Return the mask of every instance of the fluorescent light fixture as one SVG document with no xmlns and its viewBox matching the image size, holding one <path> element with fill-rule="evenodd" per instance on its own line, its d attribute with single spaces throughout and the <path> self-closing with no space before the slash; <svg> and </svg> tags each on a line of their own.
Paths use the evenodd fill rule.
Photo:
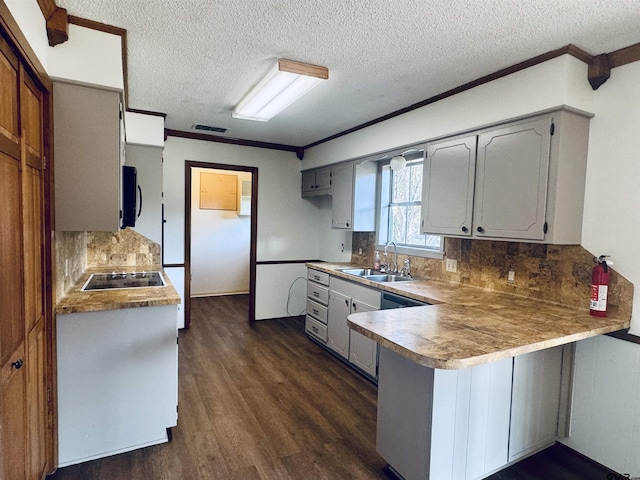
<svg viewBox="0 0 640 480">
<path fill-rule="evenodd" d="M 242 100 L 232 112 L 232 117 L 242 119 L 266 122 L 315 87 L 323 80 L 328 79 L 328 69 L 324 67 L 301 63 L 289 60 L 279 59 L 277 63 L 267 74 Z"/>
</svg>

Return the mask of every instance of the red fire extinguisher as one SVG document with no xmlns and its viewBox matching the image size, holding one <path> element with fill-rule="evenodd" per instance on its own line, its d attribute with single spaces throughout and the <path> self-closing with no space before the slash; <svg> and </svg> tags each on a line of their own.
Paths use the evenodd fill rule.
<svg viewBox="0 0 640 480">
<path fill-rule="evenodd" d="M 597 265 L 593 268 L 590 301 L 590 314 L 599 317 L 607 317 L 607 303 L 608 289 L 610 277 L 610 273 L 609 266 L 613 265 L 613 262 L 605 260 L 609 255 L 600 255 L 597 260 Z"/>
</svg>

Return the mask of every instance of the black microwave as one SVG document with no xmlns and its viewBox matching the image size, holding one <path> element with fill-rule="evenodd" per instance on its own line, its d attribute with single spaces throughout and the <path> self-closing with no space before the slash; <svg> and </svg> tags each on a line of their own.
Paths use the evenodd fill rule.
<svg viewBox="0 0 640 480">
<path fill-rule="evenodd" d="M 137 182 L 137 171 L 135 167 L 131 166 L 122 166 L 122 223 L 121 228 L 131 227 L 135 227 L 136 219 L 140 216 L 142 209 L 142 191 Z"/>
</svg>

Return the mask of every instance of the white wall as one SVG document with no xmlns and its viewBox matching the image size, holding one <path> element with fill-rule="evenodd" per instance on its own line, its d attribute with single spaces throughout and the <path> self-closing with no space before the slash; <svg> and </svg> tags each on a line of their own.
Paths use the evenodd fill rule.
<svg viewBox="0 0 640 480">
<path fill-rule="evenodd" d="M 4 0 L 7 6 L 42 65 L 52 79 L 69 81 L 122 91 L 124 87 L 121 42 L 120 36 L 70 24 L 69 29 L 69 41 L 54 47 L 49 47 L 46 32 L 46 22 L 36 0 Z"/>
<path fill-rule="evenodd" d="M 120 91 L 124 91 L 121 42 L 120 36 L 70 24 L 68 41 L 49 49 L 48 62 L 48 73 L 52 79 L 70 80 L 79 83 L 98 86 Z"/>
<path fill-rule="evenodd" d="M 160 116 L 150 115 L 132 112 L 125 112 L 125 118 L 126 140 L 127 144 L 143 145 L 147 146 L 164 147 L 164 118 Z"/>
<path fill-rule="evenodd" d="M 200 209 L 200 172 L 237 175 L 239 181 L 251 181 L 251 173 L 245 172 L 213 169 L 193 168 L 192 173 L 191 227 L 191 296 L 198 296 L 249 292 L 251 216 L 238 216 L 237 211 Z"/>
<path fill-rule="evenodd" d="M 36 0 L 4 0 L 9 10 L 27 39 L 43 67 L 48 71 L 48 53 L 50 49 L 46 32 L 46 22 L 38 4 Z"/>
<path fill-rule="evenodd" d="M 186 160 L 204 162 L 258 167 L 258 218 L 257 261 L 301 260 L 318 258 L 319 250 L 317 206 L 300 197 L 300 163 L 294 153 L 170 137 L 165 141 L 163 177 L 164 181 L 165 223 L 165 263 L 184 263 L 184 173 Z M 286 302 L 290 281 L 290 274 L 286 264 L 275 268 L 270 265 L 258 266 L 257 279 L 257 296 L 269 299 L 269 308 L 258 302 L 256 306 L 256 317 L 260 319 L 286 316 Z M 268 269 L 270 276 L 261 274 Z"/>
</svg>

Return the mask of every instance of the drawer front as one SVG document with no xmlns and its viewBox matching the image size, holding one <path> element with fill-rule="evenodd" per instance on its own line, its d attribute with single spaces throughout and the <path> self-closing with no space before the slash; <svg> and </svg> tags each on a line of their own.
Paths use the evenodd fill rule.
<svg viewBox="0 0 640 480">
<path fill-rule="evenodd" d="M 308 299 L 307 302 L 307 314 L 310 315 L 322 323 L 327 324 L 327 307 L 319 304 L 315 302 Z"/>
<path fill-rule="evenodd" d="M 311 269 L 308 269 L 308 279 L 309 281 L 321 284 L 327 286 L 329 285 L 329 275 L 326 273 Z"/>
<path fill-rule="evenodd" d="M 328 288 L 323 287 L 312 282 L 309 282 L 307 289 L 307 297 L 315 301 L 324 305 L 328 305 L 329 292 Z"/>
<path fill-rule="evenodd" d="M 307 314 L 305 324 L 305 332 L 324 342 L 328 341 L 327 340 L 327 326 L 319 322 Z"/>
</svg>

